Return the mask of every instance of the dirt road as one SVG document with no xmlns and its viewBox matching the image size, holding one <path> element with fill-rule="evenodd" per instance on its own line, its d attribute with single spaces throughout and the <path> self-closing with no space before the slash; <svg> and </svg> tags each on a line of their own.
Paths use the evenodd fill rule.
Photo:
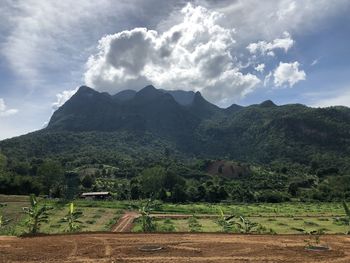
<svg viewBox="0 0 350 263">
<path fill-rule="evenodd" d="M 146 262 L 161 263 L 174 262 L 178 263 L 189 262 L 222 262 L 226 263 L 239 262 L 325 262 L 346 263 L 350 262 L 350 236 L 341 236 L 329 235 L 321 237 L 321 241 L 330 247 L 330 251 L 317 252 L 305 250 L 305 236 L 301 235 L 240 235 L 218 234 L 133 234 L 120 233 L 99 234 L 86 234 L 66 235 L 46 236 L 30 238 L 0 237 L 0 262 Z M 158 245 L 164 248 L 155 252 L 143 252 L 138 249 L 145 245 Z"/>
<path fill-rule="evenodd" d="M 133 211 L 128 211 L 130 212 L 125 212 L 121 218 L 120 218 L 116 224 L 112 229 L 112 232 L 130 232 L 133 226 L 134 219 L 135 220 L 139 215 L 138 213 Z"/>
</svg>

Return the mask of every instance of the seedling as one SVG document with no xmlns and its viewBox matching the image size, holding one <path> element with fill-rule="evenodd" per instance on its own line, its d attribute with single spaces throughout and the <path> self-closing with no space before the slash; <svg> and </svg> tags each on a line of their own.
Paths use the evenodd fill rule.
<svg viewBox="0 0 350 263">
<path fill-rule="evenodd" d="M 306 243 L 305 249 L 310 250 L 321 251 L 330 249 L 327 247 L 329 246 L 321 245 L 321 237 L 324 233 L 325 232 L 321 229 L 317 229 L 319 230 L 314 230 L 306 233 L 310 236 L 309 239 L 304 240 Z"/>
</svg>

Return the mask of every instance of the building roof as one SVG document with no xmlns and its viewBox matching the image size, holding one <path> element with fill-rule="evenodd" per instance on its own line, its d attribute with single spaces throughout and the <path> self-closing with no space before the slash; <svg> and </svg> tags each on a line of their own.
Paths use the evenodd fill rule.
<svg viewBox="0 0 350 263">
<path fill-rule="evenodd" d="M 82 196 L 95 196 L 100 195 L 98 196 L 105 195 L 110 195 L 110 192 L 88 192 L 86 193 L 82 193 Z"/>
</svg>

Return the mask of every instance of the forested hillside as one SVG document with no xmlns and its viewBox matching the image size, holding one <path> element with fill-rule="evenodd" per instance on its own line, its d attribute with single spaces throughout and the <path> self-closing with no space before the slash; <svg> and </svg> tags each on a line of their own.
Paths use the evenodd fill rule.
<svg viewBox="0 0 350 263">
<path fill-rule="evenodd" d="M 219 200 L 230 199 L 237 200 L 264 201 L 268 195 L 277 195 L 276 199 L 283 200 L 295 197 L 326 199 L 322 191 L 335 191 L 334 196 L 327 195 L 328 199 L 349 197 L 349 192 L 343 184 L 349 180 L 350 168 L 350 109 L 345 107 L 313 108 L 298 104 L 278 106 L 270 101 L 245 107 L 234 104 L 224 110 L 206 101 L 199 93 L 180 91 L 169 92 L 148 86 L 138 92 L 124 91 L 113 96 L 82 86 L 75 95 L 54 113 L 47 128 L 22 136 L 6 140 L 0 142 L 1 151 L 3 156 L 2 175 L 3 185 L 19 185 L 13 192 L 27 191 L 20 188 L 23 180 L 29 184 L 35 182 L 36 192 L 49 194 L 55 189 L 43 189 L 45 173 L 38 175 L 41 166 L 47 162 L 55 164 L 62 173 L 61 180 L 57 187 L 65 180 L 65 173 L 72 171 L 76 174 L 78 186 L 102 190 L 128 184 L 124 189 L 130 189 L 121 198 L 131 198 L 132 189 L 138 189 L 138 197 L 154 194 L 163 198 L 175 198 L 171 193 L 185 189 L 202 192 L 202 196 L 191 197 L 190 200 Z M 164 185 L 157 186 L 157 193 L 146 190 L 142 176 L 152 177 L 148 169 L 156 169 L 159 175 L 157 180 L 164 176 Z M 224 177 L 230 170 L 244 171 L 244 176 Z M 214 164 L 216 160 L 233 161 L 232 168 Z M 170 177 L 177 178 L 174 183 L 165 183 Z M 56 190 L 56 194 L 62 194 L 63 189 Z M 213 190 L 210 199 L 206 194 Z M 342 188 L 342 193 L 337 193 L 338 187 Z M 239 193 L 244 185 L 245 193 Z M 1 191 L 10 191 L 3 186 Z M 84 179 L 90 183 L 82 185 Z M 230 173 L 238 176 L 238 171 Z M 187 196 L 179 192 L 177 196 Z M 213 173 L 213 166 L 218 171 Z"/>
</svg>

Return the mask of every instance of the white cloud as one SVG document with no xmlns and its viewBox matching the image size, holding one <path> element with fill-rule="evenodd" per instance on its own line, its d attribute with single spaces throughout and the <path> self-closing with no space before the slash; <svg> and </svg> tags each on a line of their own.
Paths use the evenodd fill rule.
<svg viewBox="0 0 350 263">
<path fill-rule="evenodd" d="M 53 110 L 57 110 L 60 107 L 67 101 L 78 91 L 79 87 L 75 88 L 77 89 L 71 90 L 66 90 L 60 93 L 56 94 L 56 98 L 57 100 L 52 105 Z"/>
<path fill-rule="evenodd" d="M 8 109 L 3 98 L 0 98 L 0 117 L 4 117 L 16 114 L 19 111 L 16 109 Z"/>
<path fill-rule="evenodd" d="M 60 85 L 56 89 L 62 88 L 62 78 L 68 84 L 64 87 L 76 85 L 79 80 L 84 69 L 84 64 L 91 53 L 92 48 L 100 37 L 119 28 L 124 28 L 137 19 L 148 22 L 161 18 L 167 14 L 167 10 L 171 8 L 172 3 L 163 3 L 155 0 L 143 1 L 117 1 L 109 0 L 89 1 L 85 0 L 41 1 L 34 0 L 18 1 L 10 1 L 6 0 L 1 2 L 0 7 L 0 54 L 7 60 L 9 68 L 16 74 L 17 79 L 25 81 L 27 88 L 38 89 L 50 82 L 60 81 Z M 149 12 L 150 17 L 146 19 L 145 13 Z M 155 5 L 161 9 L 154 9 Z"/>
<path fill-rule="evenodd" d="M 99 53 L 89 59 L 85 76 L 85 81 L 87 85 L 99 90 L 113 93 L 128 88 L 139 89 L 149 83 L 165 89 L 179 89 L 201 91 L 209 100 L 217 102 L 227 97 L 238 98 L 253 90 L 260 81 L 255 75 L 241 73 L 238 66 L 231 55 L 230 50 L 235 43 L 234 36 L 234 30 L 222 27 L 218 22 L 222 15 L 199 6 L 197 8 L 188 3 L 182 10 L 183 20 L 162 33 L 144 28 L 137 28 L 106 36 L 99 41 Z"/>
<path fill-rule="evenodd" d="M 316 66 L 314 65 L 318 64 L 319 60 L 317 59 L 315 59 L 315 61 L 314 59 L 310 65 L 311 66 Z"/>
<path fill-rule="evenodd" d="M 291 2 L 286 4 L 286 6 L 281 8 L 277 11 L 277 16 L 279 20 L 282 20 L 288 18 L 288 16 L 293 15 L 294 11 L 295 11 L 297 6 L 295 1 L 293 1 Z"/>
<path fill-rule="evenodd" d="M 335 93 L 336 92 L 330 92 L 327 94 L 326 92 L 327 97 L 319 99 L 312 103 L 310 104 L 314 107 L 321 107 L 340 106 L 345 106 L 350 107 L 350 93 L 349 89 L 345 90 L 342 90 Z M 321 94 L 312 94 L 312 97 L 318 96 Z"/>
<path fill-rule="evenodd" d="M 300 65 L 298 61 L 291 63 L 286 63 L 280 62 L 279 66 L 276 68 L 273 74 L 274 78 L 274 84 L 278 87 L 283 86 L 281 85 L 287 84 L 291 87 L 295 85 L 298 82 L 306 79 L 306 74 L 303 70 L 299 70 Z"/>
<path fill-rule="evenodd" d="M 287 0 L 269 1 L 253 0 L 235 1 L 229 0 L 213 1 L 197 0 L 207 6 L 212 7 L 227 15 L 224 21 L 225 25 L 234 25 L 239 33 L 239 39 L 248 44 L 253 40 L 260 39 L 269 41 L 278 37 L 285 31 L 289 32 L 293 35 L 299 35 L 305 32 L 318 30 L 324 25 L 328 25 L 329 21 L 332 17 L 336 17 L 340 14 L 345 15 L 349 10 L 350 5 L 348 0 L 328 1 L 330 0 L 319 0 L 316 2 L 313 0 Z"/>
<path fill-rule="evenodd" d="M 263 64 L 258 64 L 254 69 L 258 72 L 262 72 L 260 73 L 264 72 L 265 66 L 265 64 L 261 63 Z"/>
<path fill-rule="evenodd" d="M 272 72 L 270 71 L 265 77 L 264 79 L 263 86 L 266 87 L 268 86 L 271 80 L 272 76 Z"/>
<path fill-rule="evenodd" d="M 254 43 L 250 43 L 247 47 L 247 48 L 251 54 L 257 54 L 274 56 L 275 54 L 272 50 L 278 49 L 282 49 L 286 52 L 293 46 L 294 42 L 294 41 L 290 36 L 289 32 L 284 32 L 284 38 L 278 38 L 274 40 L 271 42 L 261 41 Z"/>
</svg>

